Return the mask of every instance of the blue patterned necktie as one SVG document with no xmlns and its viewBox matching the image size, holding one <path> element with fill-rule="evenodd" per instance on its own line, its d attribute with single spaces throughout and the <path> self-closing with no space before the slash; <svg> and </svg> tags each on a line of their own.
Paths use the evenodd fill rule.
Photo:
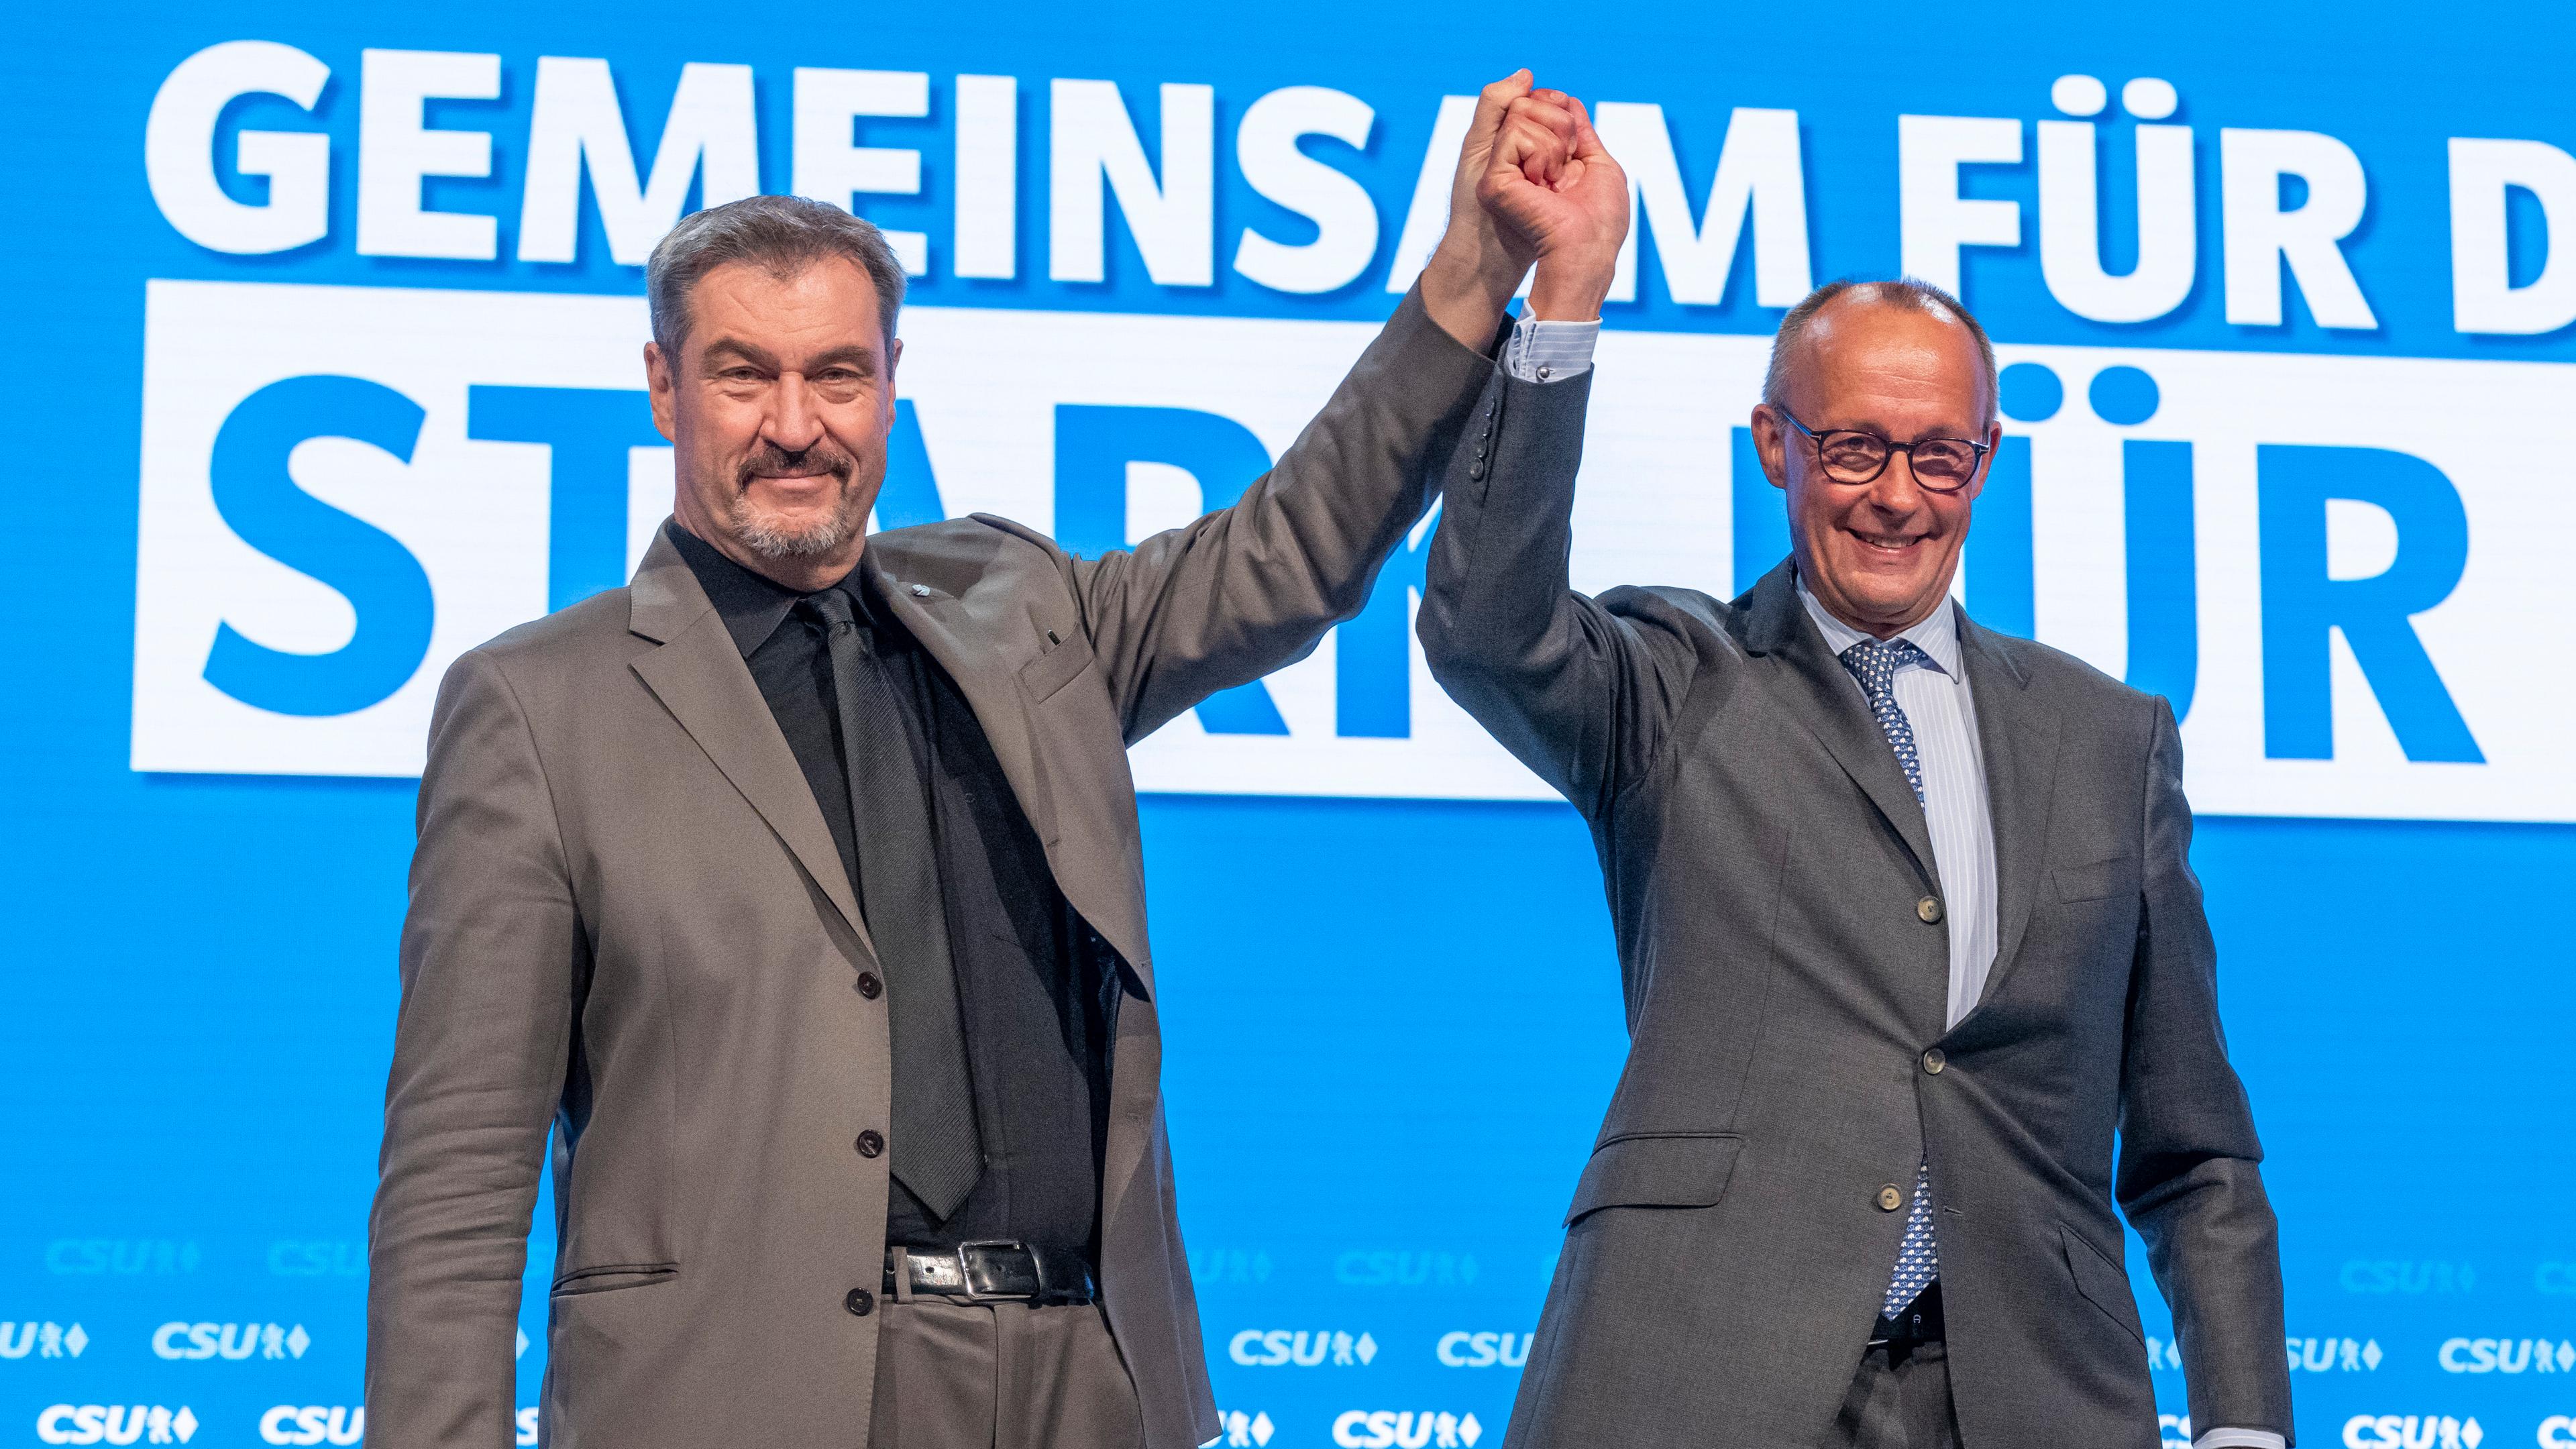
<svg viewBox="0 0 2576 1449">
<path fill-rule="evenodd" d="M 1913 642 L 1901 639 L 1885 642 L 1864 640 L 1841 653 L 1840 660 L 1859 684 L 1919 803 L 1925 800 L 1919 753 L 1911 726 L 1895 696 L 1892 682 L 1899 668 L 1929 659 Z M 1908 1218 L 1882 1308 L 1883 1317 L 1894 1319 L 1939 1276 L 1927 1157 L 1919 1166 Z"/>
</svg>

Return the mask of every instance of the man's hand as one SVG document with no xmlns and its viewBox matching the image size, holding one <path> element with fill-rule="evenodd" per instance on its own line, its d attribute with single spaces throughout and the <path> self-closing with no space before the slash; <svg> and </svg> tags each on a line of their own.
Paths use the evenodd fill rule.
<svg viewBox="0 0 2576 1449">
<path fill-rule="evenodd" d="M 1489 345 L 1511 299 L 1537 256 L 1537 245 L 1524 233 L 1510 227 L 1480 201 L 1480 191 L 1511 107 L 1533 94 L 1531 73 L 1525 69 L 1483 88 L 1466 135 L 1453 183 L 1449 225 L 1420 279 L 1425 307 L 1435 322 L 1466 346 L 1481 351 Z M 1531 141 L 1520 152 L 1527 165 L 1548 166 L 1544 145 Z"/>
<path fill-rule="evenodd" d="M 1602 146 L 1580 101 L 1556 91 L 1534 90 L 1511 101 L 1475 191 L 1480 206 L 1536 255 L 1538 269 L 1527 312 L 1538 319 L 1588 321 L 1600 316 L 1630 224 L 1631 209 L 1625 174 Z"/>
</svg>

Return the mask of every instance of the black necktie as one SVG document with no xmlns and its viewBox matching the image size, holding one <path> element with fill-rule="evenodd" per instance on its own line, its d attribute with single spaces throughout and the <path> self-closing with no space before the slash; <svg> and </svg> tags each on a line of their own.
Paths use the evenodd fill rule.
<svg viewBox="0 0 2576 1449">
<path fill-rule="evenodd" d="M 890 1169 L 937 1218 L 952 1216 L 982 1174 L 983 1160 L 963 1037 L 926 785 L 929 770 L 916 757 L 894 691 L 856 625 L 850 594 L 837 586 L 808 597 L 804 605 L 823 621 L 840 721 L 858 860 L 858 896 L 888 993 L 894 1067 Z"/>
</svg>

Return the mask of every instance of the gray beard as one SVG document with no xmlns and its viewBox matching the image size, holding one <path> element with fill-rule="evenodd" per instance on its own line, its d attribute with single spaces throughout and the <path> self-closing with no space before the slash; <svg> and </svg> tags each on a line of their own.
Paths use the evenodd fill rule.
<svg viewBox="0 0 2576 1449">
<path fill-rule="evenodd" d="M 728 510 L 734 536 L 753 553 L 765 559 L 784 561 L 822 557 L 838 551 L 865 528 L 865 510 L 853 510 L 854 491 L 844 484 L 840 507 L 821 523 L 793 525 L 755 511 L 742 494 L 736 494 Z"/>
</svg>

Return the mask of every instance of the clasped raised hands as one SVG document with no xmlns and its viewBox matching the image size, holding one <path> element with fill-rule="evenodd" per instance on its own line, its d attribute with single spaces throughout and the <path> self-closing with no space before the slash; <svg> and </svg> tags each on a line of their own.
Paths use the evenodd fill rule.
<svg viewBox="0 0 2576 1449">
<path fill-rule="evenodd" d="M 1527 310 L 1542 319 L 1591 320 L 1607 295 L 1631 218 L 1625 174 L 1602 146 L 1580 101 L 1558 90 L 1536 88 L 1527 69 L 1482 88 L 1452 186 L 1450 224 L 1421 279 L 1425 302 L 1434 317 L 1463 342 L 1480 348 L 1519 283 L 1537 267 Z"/>
<path fill-rule="evenodd" d="M 1474 192 L 1479 205 L 1532 256 L 1538 269 L 1529 300 L 1529 315 L 1549 320 L 1590 320 L 1600 316 L 1630 224 L 1631 206 L 1625 174 L 1602 145 L 1580 100 L 1560 91 L 1533 87 L 1510 101 L 1498 123 L 1495 138 Z"/>
</svg>

